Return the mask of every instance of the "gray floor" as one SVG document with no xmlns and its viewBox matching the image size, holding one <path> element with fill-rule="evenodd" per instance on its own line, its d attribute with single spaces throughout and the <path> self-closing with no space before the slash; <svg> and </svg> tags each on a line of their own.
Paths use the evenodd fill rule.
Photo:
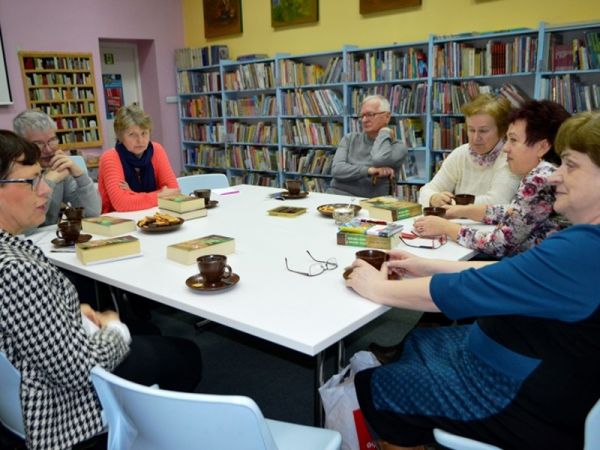
<svg viewBox="0 0 600 450">
<path fill-rule="evenodd" d="M 314 359 L 263 340 L 211 323 L 199 329 L 194 326 L 198 318 L 164 306 L 157 306 L 151 310 L 152 321 L 160 327 L 163 334 L 186 337 L 195 341 L 202 351 L 204 367 L 202 381 L 197 392 L 220 394 L 239 394 L 249 396 L 257 402 L 265 417 L 309 425 L 314 424 Z M 348 358 L 357 351 L 366 349 L 369 342 L 375 341 L 382 344 L 396 343 L 415 325 L 421 313 L 391 310 L 378 319 L 351 335 L 344 341 Z M 335 372 L 334 350 L 329 349 L 326 354 L 326 379 Z"/>
</svg>

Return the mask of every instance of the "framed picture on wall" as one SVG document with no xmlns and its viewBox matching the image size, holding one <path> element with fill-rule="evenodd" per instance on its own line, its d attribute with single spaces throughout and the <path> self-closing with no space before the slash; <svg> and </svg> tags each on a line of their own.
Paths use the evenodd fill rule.
<svg viewBox="0 0 600 450">
<path fill-rule="evenodd" d="M 368 14 L 383 11 L 402 8 L 418 6 L 422 5 L 422 0 L 360 0 L 360 14 Z"/>
<path fill-rule="evenodd" d="M 204 26 L 206 38 L 210 38 L 228 35 L 239 34 L 243 32 L 242 23 L 242 19 L 241 0 L 203 0 Z"/>
<path fill-rule="evenodd" d="M 7 69 L 6 65 L 6 61 L 4 55 L 2 35 L 0 30 L 0 105 L 8 105 L 13 104 L 9 82 Z"/>
<path fill-rule="evenodd" d="M 314 22 L 318 22 L 318 0 L 271 0 L 271 21 L 273 29 L 287 26 Z"/>
</svg>

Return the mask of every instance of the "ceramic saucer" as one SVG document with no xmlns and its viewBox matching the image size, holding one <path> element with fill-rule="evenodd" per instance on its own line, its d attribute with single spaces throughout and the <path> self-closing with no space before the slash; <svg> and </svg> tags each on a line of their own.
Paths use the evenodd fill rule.
<svg viewBox="0 0 600 450">
<path fill-rule="evenodd" d="M 396 273 L 392 273 L 388 275 L 388 280 L 400 280 L 402 279 L 401 275 L 400 275 Z M 354 269 L 350 267 L 351 268 L 348 268 L 344 271 L 343 276 L 343 277 L 346 281 Z"/>
<path fill-rule="evenodd" d="M 232 287 L 239 282 L 240 278 L 238 274 L 232 273 L 230 277 L 221 279 L 220 281 L 213 285 L 205 285 L 203 276 L 201 274 L 197 274 L 190 277 L 186 280 L 186 285 L 190 288 L 196 291 L 201 292 L 208 292 L 224 290 L 228 289 Z"/>
<path fill-rule="evenodd" d="M 219 202 L 215 200 L 211 200 L 206 204 L 205 208 L 207 209 L 211 209 L 217 207 Z"/>
<path fill-rule="evenodd" d="M 308 192 L 304 191 L 297 194 L 290 194 L 289 192 L 285 191 L 279 194 L 282 198 L 287 199 L 300 199 L 304 198 L 308 196 Z"/>
<path fill-rule="evenodd" d="M 72 246 L 76 243 L 67 243 L 64 239 L 60 238 L 56 238 L 51 241 L 51 243 L 56 247 L 67 247 Z M 80 234 L 77 243 L 83 243 L 88 241 L 92 239 L 92 235 L 88 234 Z"/>
</svg>

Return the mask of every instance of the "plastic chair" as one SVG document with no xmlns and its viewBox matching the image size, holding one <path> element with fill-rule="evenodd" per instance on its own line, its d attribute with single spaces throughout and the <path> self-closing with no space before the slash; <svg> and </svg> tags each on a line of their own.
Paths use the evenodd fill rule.
<svg viewBox="0 0 600 450">
<path fill-rule="evenodd" d="M 500 448 L 495 446 L 471 439 L 456 435 L 450 433 L 440 429 L 434 429 L 433 433 L 435 438 L 438 443 L 449 449 L 456 450 L 501 450 Z"/>
<path fill-rule="evenodd" d="M 229 187 L 229 182 L 226 176 L 221 173 L 211 173 L 207 174 L 201 174 L 185 176 L 177 178 L 181 193 L 188 195 L 197 189 L 213 189 Z"/>
<path fill-rule="evenodd" d="M 584 450 L 600 450 L 600 398 L 592 408 L 588 414 L 585 423 L 585 429 Z"/>
<path fill-rule="evenodd" d="M 232 449 L 241 450 L 335 450 L 341 447 L 341 435 L 335 431 L 269 420 L 265 419 L 255 402 L 248 397 L 211 395 L 168 391 L 140 385 L 120 378 L 99 367 L 94 367 L 91 377 L 102 405 L 109 432 L 108 450 L 160 450 L 169 448 L 181 450 L 192 449 L 228 450 Z"/>
<path fill-rule="evenodd" d="M 0 384 L 2 387 L 2 393 L 0 396 L 0 422 L 9 430 L 20 437 L 24 439 L 25 435 L 21 408 L 20 395 L 20 390 L 21 378 L 20 373 L 12 364 L 3 352 L 0 352 Z"/>
<path fill-rule="evenodd" d="M 82 168 L 85 174 L 88 175 L 88 169 L 85 160 L 82 156 L 78 155 L 69 155 L 70 158 L 81 168 Z"/>
</svg>

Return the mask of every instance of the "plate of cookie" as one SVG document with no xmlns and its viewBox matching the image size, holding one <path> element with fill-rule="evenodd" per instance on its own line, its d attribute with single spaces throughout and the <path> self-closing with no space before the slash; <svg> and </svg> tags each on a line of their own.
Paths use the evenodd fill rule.
<svg viewBox="0 0 600 450">
<path fill-rule="evenodd" d="M 169 215 L 169 214 L 156 212 L 153 216 L 147 216 L 137 222 L 139 229 L 145 232 L 162 232 L 173 231 L 179 228 L 184 223 L 184 219 Z"/>
<path fill-rule="evenodd" d="M 317 207 L 318 212 L 319 212 L 324 216 L 332 218 L 333 216 L 333 212 L 335 209 L 353 207 L 355 215 L 362 209 L 360 205 L 355 204 L 341 203 L 335 203 L 333 204 L 329 204 L 321 205 Z"/>
</svg>

